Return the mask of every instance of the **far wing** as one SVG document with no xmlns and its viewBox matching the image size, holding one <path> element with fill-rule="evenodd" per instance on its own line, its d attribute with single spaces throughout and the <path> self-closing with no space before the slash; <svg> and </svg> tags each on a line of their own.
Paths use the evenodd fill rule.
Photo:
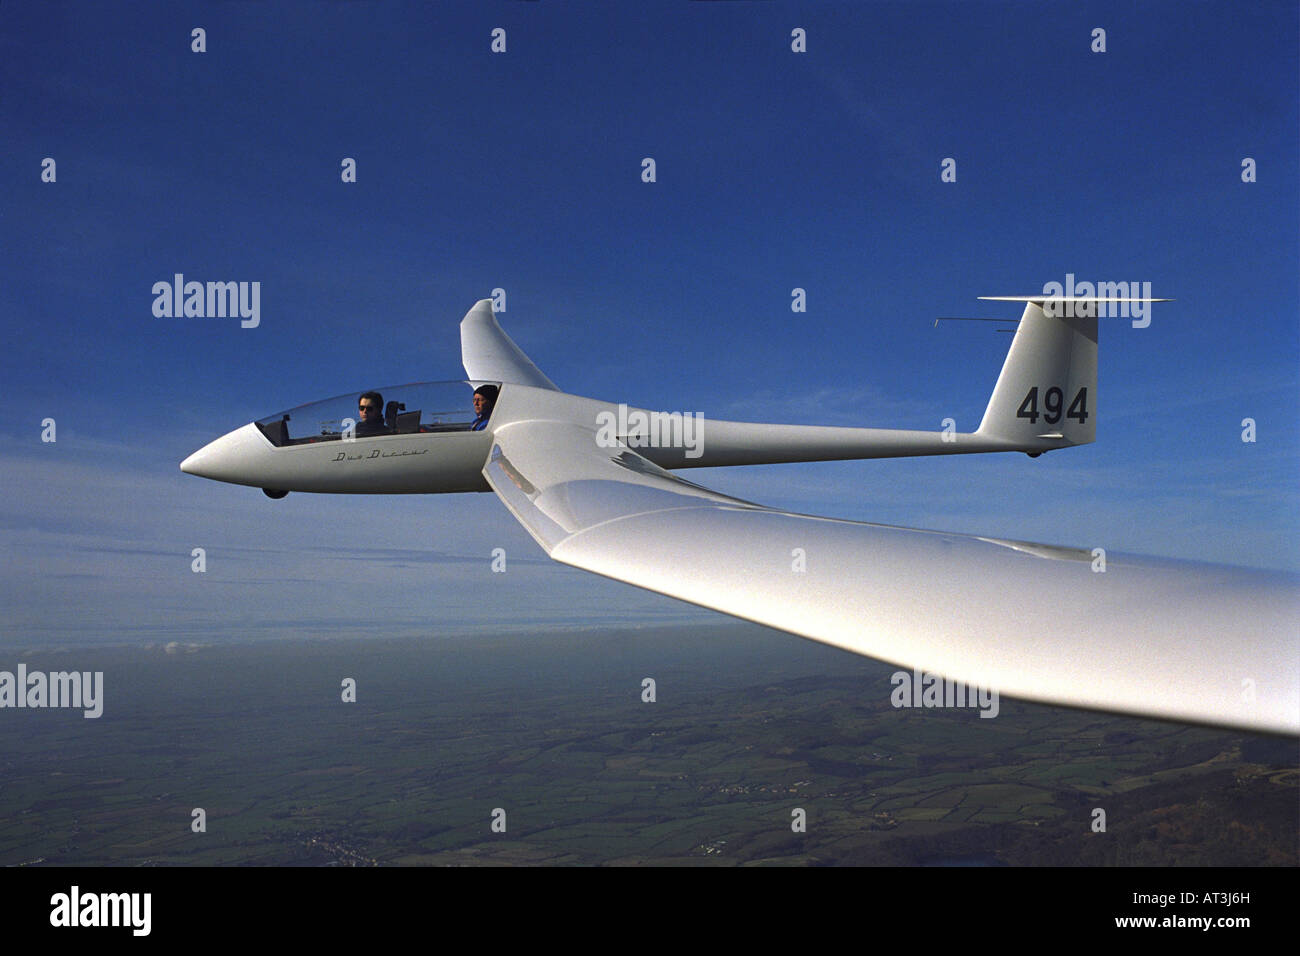
<svg viewBox="0 0 1300 956">
<path fill-rule="evenodd" d="M 497 494 L 551 557 L 567 564 L 878 659 L 1029 700 L 1191 722 L 1300 734 L 1300 678 L 1296 641 L 1300 608 L 1300 578 L 1280 573 L 1107 554 L 1104 572 L 1096 572 L 1090 551 L 796 515 L 729 498 L 675 477 L 626 447 L 598 448 L 593 430 L 568 421 L 518 421 L 498 424 L 485 476 Z"/>
<path fill-rule="evenodd" d="M 469 379 L 475 382 L 495 382 L 519 384 L 554 390 L 558 389 L 510 338 L 500 327 L 494 315 L 490 298 L 477 301 L 461 322 L 462 361 Z"/>
</svg>

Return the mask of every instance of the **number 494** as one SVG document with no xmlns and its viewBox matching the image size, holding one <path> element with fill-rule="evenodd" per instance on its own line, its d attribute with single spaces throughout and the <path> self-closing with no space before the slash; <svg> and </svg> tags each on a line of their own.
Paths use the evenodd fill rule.
<svg viewBox="0 0 1300 956">
<path fill-rule="evenodd" d="M 1041 414 L 1045 423 L 1051 425 L 1057 424 L 1062 419 L 1063 393 L 1059 387 L 1050 387 L 1044 392 Z M 1018 410 L 1017 417 L 1029 420 L 1031 424 L 1036 424 L 1040 416 L 1039 403 L 1040 387 L 1036 386 L 1030 389 Z M 1087 407 L 1087 387 L 1081 387 L 1065 411 L 1065 417 L 1076 420 L 1081 424 L 1086 423 L 1089 413 Z"/>
</svg>

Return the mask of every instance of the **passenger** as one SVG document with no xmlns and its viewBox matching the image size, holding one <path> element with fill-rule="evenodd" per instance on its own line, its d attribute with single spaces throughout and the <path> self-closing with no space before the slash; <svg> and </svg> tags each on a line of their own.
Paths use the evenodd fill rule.
<svg viewBox="0 0 1300 956">
<path fill-rule="evenodd" d="M 383 400 L 380 393 L 373 391 L 369 391 L 359 396 L 359 408 L 360 418 L 355 427 L 354 434 L 357 438 L 391 434 L 384 422 L 383 413 Z"/>
<path fill-rule="evenodd" d="M 473 405 L 477 416 L 470 427 L 470 431 L 479 431 L 485 428 L 493 410 L 499 391 L 497 385 L 485 384 L 476 389 L 473 396 Z"/>
</svg>

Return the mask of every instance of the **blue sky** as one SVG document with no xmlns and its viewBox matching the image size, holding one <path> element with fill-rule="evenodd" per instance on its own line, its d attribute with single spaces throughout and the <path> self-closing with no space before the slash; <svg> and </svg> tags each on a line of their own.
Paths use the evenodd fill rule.
<svg viewBox="0 0 1300 956">
<path fill-rule="evenodd" d="M 210 439 L 258 416 L 353 389 L 461 376 L 457 322 L 476 299 L 506 289 L 505 329 L 561 388 L 597 398 L 734 419 L 935 429 L 949 416 L 965 431 L 977 426 L 1011 338 L 985 323 L 932 324 L 938 314 L 1016 318 L 1018 309 L 975 297 L 1038 292 L 1049 281 L 1149 281 L 1159 297 L 1149 329 L 1102 321 L 1097 444 L 1030 460 L 1018 455 L 817 464 L 695 472 L 694 481 L 766 504 L 843 517 L 1299 571 L 1300 339 L 1300 24 L 1295 3 L 543 3 L 4 3 L 0 8 L 0 310 L 9 339 L 0 366 L 16 406 L 0 425 L 6 643 L 229 639 L 299 633 L 379 634 L 717 620 L 714 614 L 550 563 L 492 495 L 356 498 L 292 494 L 283 501 L 180 474 L 177 462 Z M 192 279 L 260 281 L 262 322 L 153 316 L 151 285 L 178 272 Z M 509 572 L 489 573 L 492 548 L 507 549 Z M 340 182 L 342 158 L 357 160 L 357 183 Z M 192 28 L 206 29 L 206 53 L 190 52 Z M 57 421 L 57 443 L 41 443 L 42 419 Z M 189 570 L 194 547 L 207 550 L 207 572 Z M 794 287 L 807 290 L 807 312 L 790 311 Z M 955 158 L 957 182 L 940 182 L 940 163 Z M 505 29 L 506 53 L 490 52 L 492 29 Z M 655 159 L 657 182 L 641 182 L 642 158 Z M 807 53 L 791 51 L 792 29 L 806 30 Z M 41 182 L 43 158 L 56 160 L 57 182 Z M 1241 182 L 1243 158 L 1256 160 L 1257 182 Z M 1245 417 L 1257 421 L 1257 442 L 1240 441 Z M 1090 51 L 1095 27 L 1106 29 L 1106 52 Z"/>
</svg>

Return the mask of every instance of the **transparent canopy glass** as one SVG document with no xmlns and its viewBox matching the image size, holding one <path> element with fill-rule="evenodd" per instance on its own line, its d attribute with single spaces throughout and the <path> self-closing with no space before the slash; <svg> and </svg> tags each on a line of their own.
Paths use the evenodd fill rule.
<svg viewBox="0 0 1300 956">
<path fill-rule="evenodd" d="M 349 393 L 304 405 L 256 421 L 265 436 L 277 446 L 314 443 L 339 439 L 350 425 L 356 438 L 469 430 L 476 417 L 473 405 L 474 384 L 464 381 L 405 384 Z M 361 425 L 360 397 L 370 391 L 379 393 L 379 404 L 383 411 L 383 424 L 369 429 Z"/>
</svg>

